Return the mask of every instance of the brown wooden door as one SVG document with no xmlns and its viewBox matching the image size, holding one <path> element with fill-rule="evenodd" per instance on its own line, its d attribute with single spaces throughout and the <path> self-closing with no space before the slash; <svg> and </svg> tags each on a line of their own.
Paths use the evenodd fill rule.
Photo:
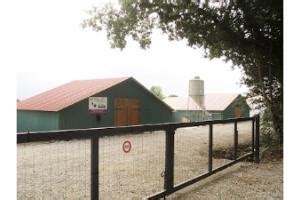
<svg viewBox="0 0 300 200">
<path fill-rule="evenodd" d="M 127 110 L 122 108 L 116 108 L 115 115 L 115 126 L 126 126 L 127 124 Z"/>
<path fill-rule="evenodd" d="M 137 99 L 123 98 L 118 98 L 116 99 L 115 100 L 115 126 L 120 126 L 135 125 L 139 124 L 139 102 Z"/>
<path fill-rule="evenodd" d="M 236 106 L 235 109 L 235 116 L 236 118 L 241 117 L 241 108 L 238 106 Z"/>
<path fill-rule="evenodd" d="M 139 101 L 136 99 L 128 99 L 127 104 L 127 106 L 128 110 L 127 108 L 128 116 L 127 114 L 128 119 L 127 122 L 128 120 L 128 125 L 135 125 L 139 124 Z"/>
</svg>

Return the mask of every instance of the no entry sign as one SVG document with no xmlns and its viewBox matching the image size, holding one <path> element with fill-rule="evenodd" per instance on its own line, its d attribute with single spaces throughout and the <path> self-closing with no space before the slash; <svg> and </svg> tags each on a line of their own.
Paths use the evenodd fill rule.
<svg viewBox="0 0 300 200">
<path fill-rule="evenodd" d="M 123 142 L 122 148 L 125 153 L 129 153 L 132 147 L 131 142 L 128 140 L 127 140 Z"/>
</svg>

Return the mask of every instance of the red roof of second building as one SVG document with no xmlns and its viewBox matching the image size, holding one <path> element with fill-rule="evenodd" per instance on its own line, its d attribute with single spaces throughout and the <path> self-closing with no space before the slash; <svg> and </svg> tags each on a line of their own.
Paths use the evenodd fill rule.
<svg viewBox="0 0 300 200">
<path fill-rule="evenodd" d="M 240 94 L 206 94 L 204 97 L 204 105 L 206 110 L 211 111 L 222 111 L 226 109 L 239 95 Z M 164 102 L 170 106 L 175 110 L 202 110 L 197 104 L 191 97 L 168 97 L 164 99 Z"/>
<path fill-rule="evenodd" d="M 166 97 L 163 101 L 175 110 L 194 110 L 192 111 L 202 110 L 200 106 L 190 97 Z"/>
<path fill-rule="evenodd" d="M 49 111 L 58 111 L 63 109 L 93 95 L 103 91 L 130 78 L 128 77 L 124 77 L 122 78 L 99 79 L 91 80 L 78 80 L 67 83 L 63 85 L 47 91 L 17 103 L 17 110 L 26 110 Z"/>
</svg>

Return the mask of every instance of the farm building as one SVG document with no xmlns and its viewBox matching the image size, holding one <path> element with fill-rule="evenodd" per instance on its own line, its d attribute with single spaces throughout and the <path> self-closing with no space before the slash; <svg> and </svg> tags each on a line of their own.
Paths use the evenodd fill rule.
<svg viewBox="0 0 300 200">
<path fill-rule="evenodd" d="M 126 77 L 124 78 L 101 79 L 91 80 L 79 80 L 71 82 L 24 100 L 17 103 L 17 132 L 38 131 L 87 128 L 98 127 L 105 127 L 155 123 L 172 122 L 172 108 L 158 98 L 132 77 Z"/>
<path fill-rule="evenodd" d="M 238 94 L 205 94 L 203 100 L 203 106 L 199 106 L 196 102 L 192 97 L 168 97 L 164 99 L 164 102 L 170 106 L 174 109 L 173 116 L 173 121 L 177 122 L 198 121 L 206 120 L 211 119 L 213 120 L 240 117 L 249 117 L 249 112 L 250 108 L 242 96 Z"/>
<path fill-rule="evenodd" d="M 173 116 L 173 121 L 177 122 L 181 122 L 211 120 L 225 119 L 229 118 L 242 117 L 248 117 L 250 109 L 246 101 L 241 95 L 237 94 L 204 94 L 204 81 L 199 78 L 201 77 L 197 76 L 195 78 L 189 81 L 189 97 L 169 97 L 164 99 L 164 102 L 170 106 L 174 109 Z"/>
</svg>

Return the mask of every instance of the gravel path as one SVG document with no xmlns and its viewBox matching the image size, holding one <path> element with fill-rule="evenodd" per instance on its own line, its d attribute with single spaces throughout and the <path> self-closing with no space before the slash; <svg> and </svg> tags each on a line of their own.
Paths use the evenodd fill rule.
<svg viewBox="0 0 300 200">
<path fill-rule="evenodd" d="M 17 192 L 18 199 L 90 199 L 90 142 L 86 140 L 75 140 L 73 141 L 60 141 L 56 142 L 19 144 L 17 148 Z M 136 135 L 125 135 L 101 138 L 99 142 L 99 163 L 100 199 L 141 199 L 163 189 L 163 179 L 162 175 L 164 170 L 165 140 L 164 132 L 157 131 Z M 168 197 L 177 199 L 242 199 L 277 199 L 282 197 L 282 165 L 262 164 L 258 165 L 245 162 L 236 165 L 197 184 Z M 175 175 L 174 180 L 176 184 L 207 172 L 208 138 L 208 126 L 201 127 L 178 129 L 175 136 L 175 164 L 174 169 Z M 230 149 L 233 145 L 233 124 L 214 126 L 214 140 L 213 144 L 214 150 Z M 251 123 L 239 123 L 239 144 L 248 146 L 251 150 Z M 213 154 L 213 168 L 218 167 L 231 161 L 226 157 L 222 158 Z M 123 141 L 131 140 L 132 148 L 129 153 L 123 153 L 122 148 Z M 277 177 L 273 174 L 278 171 Z"/>
<path fill-rule="evenodd" d="M 263 199 L 269 200 L 278 199 L 283 199 L 283 165 L 282 160 L 276 160 L 278 161 L 264 162 L 258 164 L 243 162 L 225 170 L 207 179 L 182 190 L 168 197 L 167 199 L 185 200 L 186 199 L 196 200 L 201 199 L 217 200 L 224 199 L 248 199 L 246 200 Z"/>
</svg>

